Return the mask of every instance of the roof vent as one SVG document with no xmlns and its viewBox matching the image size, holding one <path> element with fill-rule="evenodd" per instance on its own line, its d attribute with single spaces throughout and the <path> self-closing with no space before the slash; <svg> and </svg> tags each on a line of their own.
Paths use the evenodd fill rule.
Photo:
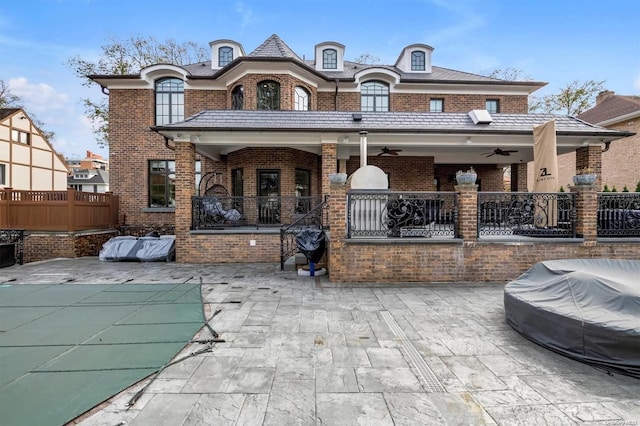
<svg viewBox="0 0 640 426">
<path fill-rule="evenodd" d="M 353 121 L 361 121 L 362 119 L 362 114 L 360 113 L 352 113 Z"/>
<path fill-rule="evenodd" d="M 492 123 L 493 120 L 491 116 L 487 110 L 471 110 L 468 114 L 475 124 L 488 124 Z"/>
</svg>

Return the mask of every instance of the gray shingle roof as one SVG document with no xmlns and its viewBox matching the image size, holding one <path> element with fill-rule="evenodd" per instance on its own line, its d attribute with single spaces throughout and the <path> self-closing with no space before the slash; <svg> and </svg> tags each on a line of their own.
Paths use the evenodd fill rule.
<svg viewBox="0 0 640 426">
<path fill-rule="evenodd" d="M 252 52 L 247 56 L 252 57 L 286 58 L 290 58 L 302 61 L 298 56 L 277 34 L 273 34 Z"/>
<path fill-rule="evenodd" d="M 79 170 L 75 173 L 81 172 L 92 173 L 96 174 L 90 178 L 86 179 L 74 179 L 73 175 L 68 177 L 67 182 L 69 184 L 109 184 L 109 172 L 104 170 L 98 169 L 93 169 L 91 170 Z"/>
<path fill-rule="evenodd" d="M 486 125 L 475 125 L 467 113 L 412 113 L 408 112 L 358 113 L 362 115 L 362 121 L 354 121 L 353 112 L 333 111 L 272 111 L 250 110 L 205 110 L 181 122 L 155 127 L 156 130 L 197 130 L 288 131 L 308 132 L 321 131 L 342 131 L 357 132 L 363 129 L 373 133 L 390 132 L 419 133 L 496 133 L 530 134 L 534 127 L 552 119 L 556 119 L 556 130 L 558 134 L 624 136 L 624 132 L 618 132 L 593 125 L 572 117 L 547 114 L 492 114 L 493 123 Z"/>
<path fill-rule="evenodd" d="M 0 119 L 4 119 L 4 118 L 8 117 L 13 114 L 20 110 L 19 108 L 0 108 Z"/>
</svg>

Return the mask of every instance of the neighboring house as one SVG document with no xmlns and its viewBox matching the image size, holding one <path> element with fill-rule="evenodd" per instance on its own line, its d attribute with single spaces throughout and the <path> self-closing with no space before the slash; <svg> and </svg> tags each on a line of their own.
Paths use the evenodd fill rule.
<svg viewBox="0 0 640 426">
<path fill-rule="evenodd" d="M 633 192 L 640 181 L 640 96 L 631 96 L 617 95 L 612 91 L 603 91 L 598 96 L 594 107 L 578 115 L 577 118 L 609 129 L 635 133 L 635 135 L 620 139 L 604 146 L 602 157 L 602 184 L 607 186 L 611 189 L 616 188 L 620 193 L 626 185 L 628 190 Z M 575 162 L 575 156 L 568 155 L 560 157 L 559 164 L 564 164 L 562 169 L 565 173 Z"/>
<path fill-rule="evenodd" d="M 69 176 L 68 181 L 68 186 L 78 191 L 97 193 L 105 193 L 109 191 L 109 172 L 101 169 L 79 169 L 73 171 L 72 175 Z"/>
<path fill-rule="evenodd" d="M 57 153 L 23 109 L 19 108 L 0 109 L 0 187 L 10 187 L 16 190 L 65 190 L 67 186 L 67 180 L 68 170 L 63 157 Z"/>
<path fill-rule="evenodd" d="M 454 191 L 456 171 L 473 166 L 478 173 L 478 185 L 482 191 L 504 191 L 503 169 L 511 166 L 511 190 L 527 191 L 527 163 L 533 160 L 532 128 L 555 118 L 557 130 L 557 149 L 559 154 L 579 152 L 584 161 L 599 162 L 600 146 L 628 134 L 602 128 L 571 117 L 528 113 L 528 96 L 546 84 L 532 81 L 507 81 L 432 65 L 433 47 L 416 43 L 401 49 L 396 63 L 389 65 L 366 65 L 345 60 L 346 46 L 332 41 L 317 44 L 311 59 L 303 59 L 274 34 L 248 54 L 236 40 L 217 40 L 210 43 L 212 60 L 183 66 L 164 64 L 150 66 L 130 75 L 91 75 L 109 95 L 109 152 L 112 191 L 120 198 L 120 213 L 129 225 L 176 225 L 178 259 L 185 259 L 179 250 L 193 250 L 192 259 L 241 259 L 248 241 L 238 238 L 238 253 L 232 255 L 228 250 L 215 256 L 212 251 L 233 246 L 202 235 L 177 232 L 179 227 L 191 227 L 192 204 L 175 202 L 209 190 L 205 176 L 216 173 L 217 194 L 254 199 L 260 212 L 266 203 L 284 209 L 284 198 L 321 197 L 329 194 L 329 174 L 337 172 L 352 174 L 364 161 L 385 171 L 391 191 Z M 271 225 L 285 223 L 278 213 Z M 204 185 L 196 186 L 201 174 Z"/>
<path fill-rule="evenodd" d="M 67 166 L 71 171 L 83 169 L 100 169 L 108 171 L 109 169 L 109 161 L 104 159 L 101 155 L 92 152 L 87 150 L 86 153 L 86 157 L 83 159 L 67 159 Z"/>
</svg>

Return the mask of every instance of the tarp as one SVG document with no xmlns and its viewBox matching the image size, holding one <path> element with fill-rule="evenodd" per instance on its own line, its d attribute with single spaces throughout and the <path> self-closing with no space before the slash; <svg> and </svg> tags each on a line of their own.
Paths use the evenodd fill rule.
<svg viewBox="0 0 640 426">
<path fill-rule="evenodd" d="M 534 171 L 535 175 L 534 186 L 534 192 L 557 192 L 559 188 L 557 157 L 556 128 L 554 119 L 533 128 L 534 148 Z M 557 226 L 557 206 L 555 200 L 548 200 L 547 208 L 542 208 L 539 215 L 540 219 L 534 221 L 536 226 Z"/>
<path fill-rule="evenodd" d="M 175 236 L 149 237 L 118 236 L 110 239 L 104 244 L 99 254 L 99 259 L 103 261 L 170 261 L 174 259 L 175 255 Z"/>
<path fill-rule="evenodd" d="M 618 371 L 631 376 L 640 377 L 640 260 L 591 259 L 541 261 L 518 278 L 504 286 L 504 303 L 506 320 L 515 330 L 538 344 L 583 362 Z"/>
<path fill-rule="evenodd" d="M 68 422 L 163 367 L 191 340 L 204 324 L 200 284 L 36 285 L 16 285 L 0 284 L 0 424 L 16 426 L 25 425 L 60 425 Z"/>
</svg>

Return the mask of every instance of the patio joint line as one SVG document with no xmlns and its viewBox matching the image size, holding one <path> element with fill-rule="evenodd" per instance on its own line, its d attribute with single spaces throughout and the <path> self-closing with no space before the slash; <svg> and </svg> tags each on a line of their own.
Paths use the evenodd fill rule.
<svg viewBox="0 0 640 426">
<path fill-rule="evenodd" d="M 445 388 L 440 382 L 428 365 L 408 338 L 408 337 L 395 320 L 389 311 L 381 311 L 380 314 L 391 330 L 400 340 L 400 344 L 402 350 L 418 372 L 421 378 L 427 392 L 446 392 Z"/>
</svg>

